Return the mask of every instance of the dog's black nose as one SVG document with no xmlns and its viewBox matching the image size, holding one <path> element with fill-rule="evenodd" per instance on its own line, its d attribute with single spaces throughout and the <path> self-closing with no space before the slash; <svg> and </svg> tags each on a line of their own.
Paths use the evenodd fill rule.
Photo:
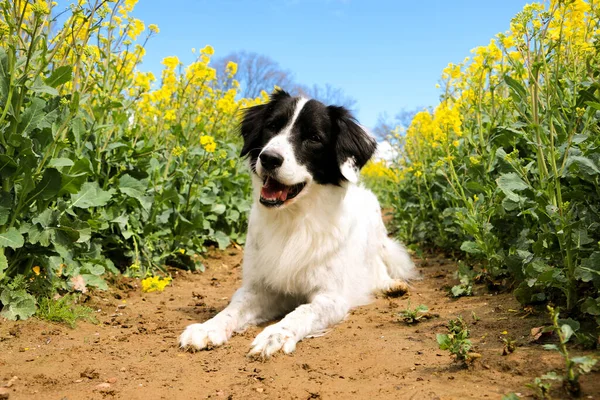
<svg viewBox="0 0 600 400">
<path fill-rule="evenodd" d="M 279 167 L 283 164 L 284 159 L 282 155 L 276 152 L 271 150 L 267 150 L 262 152 L 259 157 L 263 168 L 266 170 L 273 170 Z"/>
</svg>

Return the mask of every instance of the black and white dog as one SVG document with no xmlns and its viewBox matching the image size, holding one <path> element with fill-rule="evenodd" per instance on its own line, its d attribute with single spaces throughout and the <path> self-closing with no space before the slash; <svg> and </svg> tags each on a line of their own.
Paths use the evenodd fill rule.
<svg viewBox="0 0 600 400">
<path fill-rule="evenodd" d="M 387 236 L 376 197 L 371 192 L 357 184 L 359 171 L 372 156 L 376 148 L 376 141 L 362 129 L 346 109 L 335 106 L 326 106 L 315 100 L 291 96 L 283 91 L 276 91 L 268 103 L 246 109 L 240 126 L 244 144 L 241 155 L 249 157 L 254 189 L 254 203 L 250 215 L 243 267 L 243 285 L 234 295 L 229 305 L 215 317 L 203 323 L 189 325 L 179 338 L 181 347 L 196 350 L 222 345 L 236 332 L 242 331 L 248 326 L 286 316 L 280 321 L 265 328 L 253 341 L 249 355 L 267 358 L 281 350 L 285 353 L 294 352 L 297 342 L 307 337 L 321 334 L 344 318 L 351 308 L 369 302 L 374 291 L 407 290 L 406 282 L 418 275 L 405 248 Z"/>
</svg>

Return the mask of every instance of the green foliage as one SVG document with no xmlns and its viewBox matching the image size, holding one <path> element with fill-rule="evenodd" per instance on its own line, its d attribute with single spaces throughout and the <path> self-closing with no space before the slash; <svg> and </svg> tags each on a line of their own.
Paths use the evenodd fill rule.
<svg viewBox="0 0 600 400">
<path fill-rule="evenodd" d="M 562 379 L 555 373 L 551 372 L 546 374 L 545 374 L 540 377 L 536 377 L 533 382 L 527 385 L 530 388 L 534 391 L 534 396 L 539 399 L 544 400 L 548 400 L 552 399 L 551 395 L 552 387 L 552 382 Z"/>
<path fill-rule="evenodd" d="M 410 308 L 410 301 L 409 299 L 406 309 L 402 310 L 399 315 L 405 323 L 410 324 L 414 324 L 419 322 L 424 319 L 432 318 L 434 315 L 429 313 L 429 308 L 425 305 L 421 304 L 413 309 Z"/>
<path fill-rule="evenodd" d="M 534 385 L 541 391 L 542 395 L 546 395 L 550 388 L 549 384 L 544 382 L 544 380 L 558 380 L 563 382 L 563 386 L 570 395 L 577 396 L 581 393 L 581 389 L 579 379 L 581 375 L 589 373 L 597 362 L 595 358 L 589 356 L 571 357 L 566 346 L 571 338 L 579 328 L 579 323 L 572 320 L 559 320 L 559 310 L 549 306 L 548 307 L 552 322 L 552 326 L 546 331 L 553 331 L 558 337 L 559 341 L 558 345 L 554 344 L 548 344 L 544 345 L 545 349 L 559 352 L 565 361 L 565 375 L 559 375 L 553 372 L 535 380 Z"/>
<path fill-rule="evenodd" d="M 136 70 L 143 54 L 142 42 L 133 44 L 138 34 L 127 18 L 121 18 L 122 27 L 114 18 L 121 3 L 102 2 L 72 6 L 62 27 L 55 25 L 50 14 L 30 2 L 0 0 L 0 24 L 7 34 L 0 42 L 0 246 L 0 299 L 3 316 L 12 319 L 29 317 L 36 311 L 36 296 L 40 305 L 50 308 L 39 315 L 66 315 L 67 303 L 50 304 L 47 299 L 57 292 L 85 291 L 89 287 L 106 290 L 105 273 L 124 273 L 143 277 L 167 266 L 203 270 L 202 255 L 212 243 L 223 249 L 233 240 L 243 244 L 249 207 L 250 178 L 238 156 L 234 118 L 240 104 L 234 101 L 235 89 L 224 94 L 207 65 L 213 49 L 205 49 L 193 71 L 206 74 L 203 79 L 191 73 L 175 77 L 174 66 L 165 71 L 161 95 L 154 95 Z M 164 98 L 183 117 L 178 119 L 174 112 L 167 118 L 158 108 L 148 111 L 154 97 Z M 17 279 L 31 284 L 14 287 Z M 188 115 L 199 116 L 196 122 L 189 122 Z M 203 92 L 199 92 L 197 81 L 202 81 Z M 176 90 L 175 82 L 188 91 Z"/>
<path fill-rule="evenodd" d="M 35 315 L 39 318 L 49 321 L 61 323 L 65 324 L 74 329 L 78 320 L 83 320 L 95 323 L 98 323 L 94 316 L 94 310 L 88 307 L 78 304 L 77 303 L 77 296 L 73 294 L 69 294 L 57 299 L 47 298 L 43 297 L 39 299 L 37 311 Z"/>
<path fill-rule="evenodd" d="M 451 64 L 444 70 L 441 103 L 433 112 L 425 111 L 416 115 L 405 136 L 404 156 L 396 162 L 400 178 L 394 199 L 395 223 L 403 241 L 423 243 L 462 253 L 466 262 L 474 266 L 487 282 L 513 288 L 516 298 L 524 304 L 550 302 L 563 305 L 570 314 L 600 324 L 600 143 L 600 61 L 597 37 L 574 34 L 600 27 L 598 3 L 581 1 L 577 3 L 561 2 L 528 5 L 512 22 L 510 33 L 498 35 L 499 40 L 475 50 L 474 59 L 458 65 Z M 462 284 L 453 288 L 453 295 L 465 295 L 471 291 L 468 275 L 458 272 Z"/>
<path fill-rule="evenodd" d="M 465 296 L 471 296 L 473 293 L 473 288 L 474 280 L 477 275 L 477 273 L 472 269 L 464 262 L 459 262 L 458 269 L 456 275 L 459 280 L 459 284 L 454 286 L 450 290 L 450 295 L 455 298 Z"/>
<path fill-rule="evenodd" d="M 454 356 L 455 360 L 466 365 L 479 356 L 477 353 L 471 353 L 472 344 L 469 339 L 469 331 L 466 323 L 460 316 L 448 322 L 448 334 L 437 334 L 437 340 L 440 350 L 447 350 Z"/>
</svg>

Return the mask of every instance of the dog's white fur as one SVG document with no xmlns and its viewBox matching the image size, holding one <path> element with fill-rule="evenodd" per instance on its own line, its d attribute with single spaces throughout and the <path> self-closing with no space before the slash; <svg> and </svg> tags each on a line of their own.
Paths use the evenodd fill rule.
<svg viewBox="0 0 600 400">
<path fill-rule="evenodd" d="M 259 203 L 262 171 L 259 159 L 256 168 L 258 176 L 253 175 L 254 202 L 249 219 L 249 226 L 243 264 L 243 285 L 234 295 L 229 305 L 213 318 L 203 323 L 189 325 L 180 337 L 180 345 L 187 348 L 200 349 L 222 345 L 236 332 L 241 332 L 247 327 L 285 315 L 282 320 L 265 328 L 254 340 L 249 354 L 266 358 L 281 350 L 286 353 L 294 352 L 297 342 L 306 337 L 319 335 L 343 319 L 351 308 L 369 302 L 374 291 L 389 290 L 417 276 L 412 262 L 404 247 L 387 236 L 378 201 L 370 191 L 349 180 L 341 186 L 321 185 L 312 182 L 309 172 L 295 160 L 292 147 L 287 138 L 292 125 L 304 103 L 299 101 L 294 117 L 281 133 L 273 138 L 263 149 L 276 149 L 285 157 L 276 180 L 289 185 L 301 182 L 308 182 L 300 194 L 277 209 L 268 208 Z M 357 174 L 350 159 L 343 165 L 349 175 Z"/>
</svg>

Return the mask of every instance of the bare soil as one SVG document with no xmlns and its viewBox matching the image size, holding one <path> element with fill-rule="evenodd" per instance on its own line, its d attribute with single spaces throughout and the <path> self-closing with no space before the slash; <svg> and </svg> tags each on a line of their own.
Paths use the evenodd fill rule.
<svg viewBox="0 0 600 400">
<path fill-rule="evenodd" d="M 531 329 L 547 323 L 547 316 L 540 312 L 525 313 L 510 293 L 495 294 L 476 286 L 475 296 L 450 300 L 446 288 L 456 283 L 453 273 L 456 267 L 453 262 L 436 255 L 416 261 L 425 277 L 401 298 L 378 297 L 372 304 L 357 309 L 325 336 L 303 340 L 293 355 L 279 355 L 265 362 L 254 361 L 245 357 L 250 343 L 263 327 L 253 327 L 220 348 L 194 353 L 181 351 L 177 346 L 177 337 L 189 323 L 207 320 L 224 307 L 240 282 L 242 251 L 233 249 L 223 253 L 214 252 L 207 261 L 208 267 L 205 273 L 173 272 L 175 280 L 163 293 L 142 293 L 138 280 L 118 279 L 108 292 L 95 292 L 86 302 L 97 311 L 98 324 L 80 322 L 75 329 L 34 319 L 16 322 L 0 321 L 0 390 L 11 399 L 230 399 L 499 399 L 507 392 L 517 392 L 526 397 L 532 392 L 524 386 L 536 377 L 552 370 L 560 371 L 564 364 L 558 354 L 543 350 L 540 342 L 532 342 Z M 469 370 L 459 367 L 447 353 L 438 349 L 436 334 L 446 332 L 445 322 L 460 314 L 468 321 L 475 350 L 482 355 Z M 406 307 L 410 298 L 412 308 L 423 303 L 440 316 L 414 325 L 407 325 L 399 320 L 398 312 Z M 596 372 L 582 378 L 583 398 L 600 398 L 600 375 Z M 503 338 L 515 339 L 519 345 L 512 354 L 503 355 Z M 565 398 L 564 392 L 557 390 L 554 398 Z"/>
</svg>

